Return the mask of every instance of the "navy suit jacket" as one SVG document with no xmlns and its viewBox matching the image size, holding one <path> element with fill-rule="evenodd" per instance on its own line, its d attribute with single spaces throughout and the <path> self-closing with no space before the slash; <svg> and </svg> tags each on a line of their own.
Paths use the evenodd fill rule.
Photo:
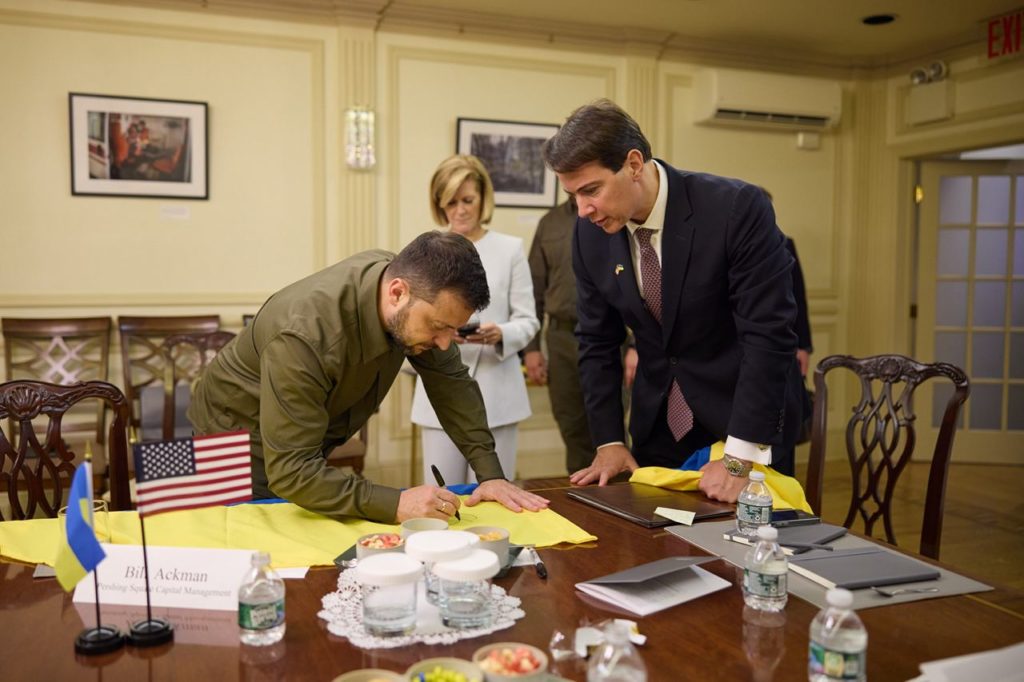
<svg viewBox="0 0 1024 682">
<path fill-rule="evenodd" d="M 750 442 L 788 446 L 794 442 L 800 419 L 800 377 L 795 355 L 797 340 L 793 327 L 796 314 L 791 272 L 793 264 L 768 199 L 759 188 L 738 180 L 681 171 L 661 162 L 667 172 L 668 194 L 662 246 L 662 325 L 645 308 L 638 286 L 626 228 L 611 236 L 584 218 L 576 220 L 572 256 L 578 289 L 578 327 L 580 375 L 590 427 L 596 444 L 625 440 L 620 396 L 621 374 L 620 349 L 627 325 L 634 333 L 640 361 L 632 393 L 630 428 L 634 454 L 641 456 L 674 376 L 699 423 L 721 440 L 730 435 Z"/>
</svg>

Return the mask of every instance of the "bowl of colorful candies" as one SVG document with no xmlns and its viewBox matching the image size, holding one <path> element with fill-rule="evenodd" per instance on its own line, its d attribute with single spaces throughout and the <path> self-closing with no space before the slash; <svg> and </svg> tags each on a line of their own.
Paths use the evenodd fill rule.
<svg viewBox="0 0 1024 682">
<path fill-rule="evenodd" d="M 357 560 L 374 554 L 385 552 L 402 551 L 404 546 L 404 540 L 398 533 L 374 533 L 360 537 L 356 543 L 356 552 Z"/>
<path fill-rule="evenodd" d="M 426 659 L 415 664 L 407 670 L 406 675 L 411 682 L 483 682 L 483 674 L 477 665 L 467 660 L 448 657 Z"/>
<path fill-rule="evenodd" d="M 521 643 L 502 642 L 483 646 L 474 653 L 473 660 L 484 672 L 486 682 L 519 682 L 525 680 L 545 680 L 548 663 L 548 659 L 545 653 L 537 647 Z"/>
</svg>

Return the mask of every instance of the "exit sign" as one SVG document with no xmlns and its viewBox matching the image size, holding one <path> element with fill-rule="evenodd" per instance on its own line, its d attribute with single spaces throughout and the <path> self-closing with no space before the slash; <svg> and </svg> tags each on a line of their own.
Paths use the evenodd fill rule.
<svg viewBox="0 0 1024 682">
<path fill-rule="evenodd" d="M 1022 43 L 1022 23 L 1024 23 L 1024 9 L 989 20 L 987 26 L 988 59 L 994 59 L 1009 55 L 1021 53 Z"/>
</svg>

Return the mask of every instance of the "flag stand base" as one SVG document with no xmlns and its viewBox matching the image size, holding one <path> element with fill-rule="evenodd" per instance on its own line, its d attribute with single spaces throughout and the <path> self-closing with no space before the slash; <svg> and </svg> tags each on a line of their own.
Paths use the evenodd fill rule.
<svg viewBox="0 0 1024 682">
<path fill-rule="evenodd" d="M 140 648 L 157 646 L 174 640 L 173 626 L 167 621 L 157 618 L 147 619 L 131 624 L 127 638 L 130 644 Z"/>
<path fill-rule="evenodd" d="M 125 642 L 125 638 L 117 628 L 105 625 L 92 628 L 88 628 L 81 631 L 75 641 L 75 652 L 83 655 L 100 655 L 115 651 L 123 646 Z"/>
</svg>

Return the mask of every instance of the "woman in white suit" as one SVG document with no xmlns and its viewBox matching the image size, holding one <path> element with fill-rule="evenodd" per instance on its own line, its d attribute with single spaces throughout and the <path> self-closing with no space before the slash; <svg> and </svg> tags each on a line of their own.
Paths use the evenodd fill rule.
<svg viewBox="0 0 1024 682">
<path fill-rule="evenodd" d="M 512 480 L 516 476 L 517 424 L 531 414 L 525 383 L 518 354 L 536 334 L 539 328 L 529 268 L 521 239 L 485 229 L 483 225 L 490 222 L 494 206 L 494 190 L 487 171 L 476 156 L 455 155 L 442 162 L 435 172 L 430 185 L 430 204 L 435 222 L 469 239 L 475 244 L 485 270 L 490 293 L 490 305 L 472 319 L 479 322 L 479 329 L 464 336 L 456 335 L 463 361 L 480 387 L 499 459 L 506 478 Z M 467 483 L 473 474 L 466 460 L 442 428 L 420 382 L 417 382 L 412 409 L 412 421 L 422 427 L 424 482 L 434 482 L 429 466 L 436 465 L 448 484 Z"/>
</svg>

